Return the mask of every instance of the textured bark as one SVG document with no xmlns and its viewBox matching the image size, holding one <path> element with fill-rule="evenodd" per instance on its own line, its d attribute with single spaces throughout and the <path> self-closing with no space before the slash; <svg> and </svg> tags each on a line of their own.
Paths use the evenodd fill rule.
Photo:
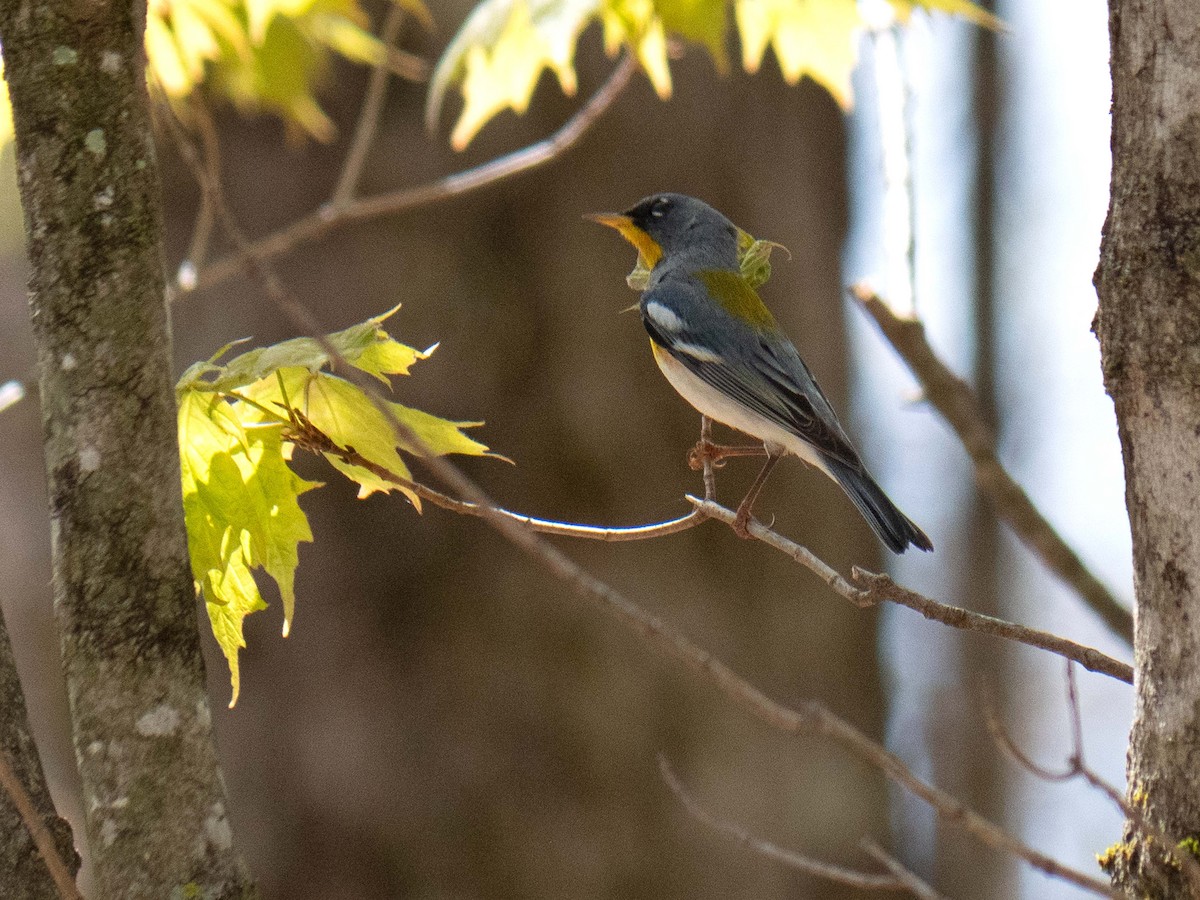
<svg viewBox="0 0 1200 900">
<path fill-rule="evenodd" d="M 1114 92 L 1112 197 L 1096 280 L 1101 302 L 1096 329 L 1101 342 L 1106 388 L 1114 400 L 1125 465 L 1126 499 L 1132 528 L 1136 598 L 1135 645 L 1136 707 L 1128 757 L 1128 798 L 1177 841 L 1200 836 L 1200 5 L 1193 0 L 1110 0 L 1110 28 Z M 1137 897 L 1187 897 L 1176 867 L 1164 861 L 1162 849 L 1139 839 L 1127 825 L 1125 838 L 1104 860 L 1118 886 Z"/>
<path fill-rule="evenodd" d="M 253 891 L 246 869 L 234 849 L 213 739 L 183 520 L 161 245 L 160 188 L 149 119 L 141 44 L 146 4 L 97 0 L 5 0 L 0 5 L 0 32 L 15 121 L 18 171 L 32 267 L 31 310 L 39 361 L 53 549 L 53 586 L 92 856 L 102 896 L 123 898 L 242 897 Z"/>
<path fill-rule="evenodd" d="M 73 874 L 78 872 L 79 858 L 74 848 L 70 826 L 56 814 L 47 786 L 28 721 L 25 703 L 5 622 L 0 612 L 0 747 L 40 816 L 53 836 L 61 858 Z M 10 798 L 0 795 L 0 896 L 10 900 L 57 900 L 59 893 L 25 823 Z"/>
</svg>

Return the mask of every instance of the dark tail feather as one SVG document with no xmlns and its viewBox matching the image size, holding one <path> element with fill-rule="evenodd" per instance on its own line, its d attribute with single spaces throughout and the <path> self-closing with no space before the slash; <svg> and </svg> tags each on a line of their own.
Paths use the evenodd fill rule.
<svg viewBox="0 0 1200 900">
<path fill-rule="evenodd" d="M 922 530 L 899 510 L 865 470 L 855 470 L 839 460 L 826 459 L 825 463 L 830 473 L 843 489 L 883 543 L 895 553 L 904 553 L 909 543 L 926 552 L 934 549 L 931 541 Z"/>
</svg>

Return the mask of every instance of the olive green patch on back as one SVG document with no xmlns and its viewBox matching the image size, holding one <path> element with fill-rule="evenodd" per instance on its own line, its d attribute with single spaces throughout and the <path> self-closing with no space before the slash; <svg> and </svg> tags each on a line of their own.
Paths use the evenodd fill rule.
<svg viewBox="0 0 1200 900">
<path fill-rule="evenodd" d="M 775 319 L 756 292 L 747 282 L 740 273 L 726 270 L 702 270 L 696 274 L 708 290 L 710 296 L 714 299 L 733 317 L 763 330 L 778 328 Z"/>
</svg>

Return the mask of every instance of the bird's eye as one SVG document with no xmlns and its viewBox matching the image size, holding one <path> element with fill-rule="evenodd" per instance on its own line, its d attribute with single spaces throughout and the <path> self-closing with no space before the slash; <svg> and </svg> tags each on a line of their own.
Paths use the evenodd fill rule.
<svg viewBox="0 0 1200 900">
<path fill-rule="evenodd" d="M 650 212 L 653 217 L 662 217 L 669 203 L 668 199 L 664 197 L 660 197 L 653 202 Z"/>
</svg>

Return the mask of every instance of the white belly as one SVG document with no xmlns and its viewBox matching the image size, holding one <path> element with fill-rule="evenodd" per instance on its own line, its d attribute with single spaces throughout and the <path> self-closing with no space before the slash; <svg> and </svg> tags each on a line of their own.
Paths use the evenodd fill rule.
<svg viewBox="0 0 1200 900">
<path fill-rule="evenodd" d="M 761 440 L 774 452 L 785 450 L 829 475 L 825 466 L 811 446 L 798 436 L 733 400 L 695 375 L 667 352 L 651 341 L 654 357 L 661 371 L 677 392 L 698 411 L 712 419 Z"/>
</svg>

